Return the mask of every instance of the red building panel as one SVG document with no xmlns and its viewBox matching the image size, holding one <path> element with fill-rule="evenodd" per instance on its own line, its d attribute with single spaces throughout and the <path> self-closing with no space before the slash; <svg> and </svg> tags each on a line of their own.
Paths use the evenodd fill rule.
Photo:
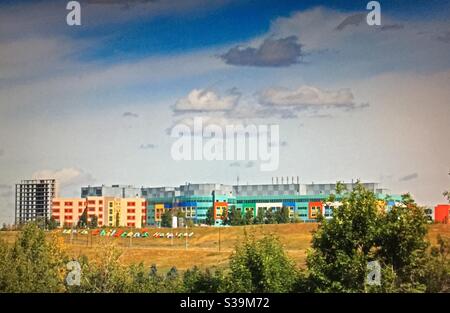
<svg viewBox="0 0 450 313">
<path fill-rule="evenodd" d="M 214 202 L 213 210 L 214 214 L 214 220 L 221 218 L 222 219 L 225 217 L 223 216 L 218 216 L 217 213 L 217 208 L 220 207 L 225 207 L 224 211 L 226 215 L 226 213 L 228 209 L 228 204 L 227 202 L 223 202 L 218 201 Z"/>
<path fill-rule="evenodd" d="M 450 204 L 440 204 L 435 207 L 435 222 L 444 223 L 448 223 L 449 216 Z"/>
<path fill-rule="evenodd" d="M 316 219 L 319 213 L 323 213 L 323 203 L 319 201 L 317 202 L 309 202 L 308 205 L 308 218 L 311 219 Z"/>
</svg>

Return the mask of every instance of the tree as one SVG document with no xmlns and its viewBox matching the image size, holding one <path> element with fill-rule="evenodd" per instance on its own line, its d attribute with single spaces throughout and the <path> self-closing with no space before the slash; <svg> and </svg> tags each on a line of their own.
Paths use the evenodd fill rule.
<svg viewBox="0 0 450 313">
<path fill-rule="evenodd" d="M 55 220 L 53 216 L 47 221 L 47 227 L 49 230 L 53 230 L 57 228 L 59 225 L 59 223 Z"/>
<path fill-rule="evenodd" d="M 89 263 L 86 258 L 81 267 L 83 275 L 81 282 L 81 286 L 74 286 L 70 291 L 81 292 L 94 292 L 107 293 L 114 292 L 114 293 L 127 291 L 130 284 L 130 278 L 128 269 L 120 264 L 119 259 L 122 253 L 112 242 L 103 242 L 95 257 L 96 262 Z"/>
<path fill-rule="evenodd" d="M 265 216 L 265 210 L 263 208 L 259 208 L 256 216 L 255 219 L 254 223 L 257 224 L 264 224 Z"/>
<path fill-rule="evenodd" d="M 280 224 L 285 223 L 289 223 L 290 221 L 289 215 L 290 213 L 288 208 L 283 206 L 282 208 L 275 213 L 275 218 L 276 222 Z"/>
<path fill-rule="evenodd" d="M 422 267 L 422 263 L 425 259 L 426 250 L 429 244 L 425 239 L 427 232 L 427 220 L 423 209 L 416 204 L 409 194 L 402 195 L 402 203 L 398 206 L 394 206 L 390 211 L 385 214 L 380 216 L 380 224 L 379 233 L 376 239 L 375 244 L 377 248 L 375 255 L 377 259 L 381 260 L 385 265 L 390 266 L 397 276 L 395 284 L 400 285 L 408 285 L 414 288 L 425 288 L 417 285 L 420 281 L 417 271 L 418 267 Z"/>
<path fill-rule="evenodd" d="M 308 276 L 310 291 L 341 292 L 386 291 L 424 291 L 423 278 L 420 273 L 425 261 L 425 251 L 427 244 L 425 240 L 426 228 L 426 220 L 422 209 L 417 206 L 409 195 L 405 195 L 401 205 L 393 208 L 387 212 L 379 212 L 377 208 L 377 197 L 358 182 L 353 190 L 342 197 L 342 205 L 333 209 L 333 218 L 329 220 L 319 217 L 319 227 L 313 236 L 312 247 L 307 256 Z M 373 260 L 378 260 L 382 267 L 382 286 L 368 288 L 365 282 L 367 263 Z"/>
<path fill-rule="evenodd" d="M 236 226 L 242 225 L 242 218 L 241 211 L 236 209 L 234 206 L 231 210 L 230 214 L 228 215 L 227 224 L 225 225 L 229 225 Z"/>
<path fill-rule="evenodd" d="M 176 292 L 181 292 L 183 288 L 181 278 L 177 269 L 174 265 L 166 274 L 165 280 L 164 281 L 164 285 L 165 291 Z"/>
<path fill-rule="evenodd" d="M 97 228 L 98 226 L 98 218 L 95 214 L 94 217 L 93 215 L 89 224 L 89 227 L 92 228 Z"/>
<path fill-rule="evenodd" d="M 212 207 L 210 208 L 209 208 L 207 212 L 206 223 L 208 225 L 213 225 L 215 224 L 214 215 L 214 211 Z"/>
<path fill-rule="evenodd" d="M 434 292 L 432 293 L 442 292 L 446 293 L 450 292 L 450 261 L 448 257 L 449 255 L 450 243 L 450 239 L 441 237 L 439 234 L 437 238 L 438 246 L 432 247 L 425 266 L 424 273 L 424 283 L 426 287 L 426 292 Z"/>
<path fill-rule="evenodd" d="M 251 225 L 253 222 L 253 209 L 249 208 L 247 208 L 243 219 L 243 225 Z"/>
<path fill-rule="evenodd" d="M 194 227 L 195 226 L 194 221 L 190 218 L 188 219 L 186 219 L 186 226 L 190 228 Z"/>
<path fill-rule="evenodd" d="M 230 260 L 230 264 L 229 291 L 234 292 L 291 292 L 296 280 L 297 271 L 293 262 L 286 254 L 282 246 L 277 237 L 270 235 L 258 240 L 252 236 L 246 236 L 244 242 L 238 247 Z"/>
<path fill-rule="evenodd" d="M 276 222 L 275 216 L 270 207 L 269 209 L 265 210 L 265 213 L 264 220 L 266 224 L 275 224 Z"/>
<path fill-rule="evenodd" d="M 65 291 L 64 281 L 66 269 L 65 267 L 67 258 L 64 252 L 64 245 L 60 238 L 53 236 L 47 239 L 44 232 L 35 222 L 25 224 L 19 237 L 12 247 L 0 243 L 0 292 L 60 292 Z"/>
<path fill-rule="evenodd" d="M 379 226 L 376 216 L 377 211 L 375 195 L 367 190 L 361 185 L 357 184 L 352 192 L 343 200 L 342 205 L 333 211 L 333 219 L 326 220 L 320 215 L 318 219 L 319 226 L 313 236 L 312 243 L 312 248 L 307 257 L 307 264 L 312 288 L 317 291 L 334 292 L 347 292 L 364 291 L 366 265 L 370 258 L 369 253 L 374 245 L 376 232 Z"/>
<path fill-rule="evenodd" d="M 161 219 L 161 226 L 164 227 L 171 227 L 172 225 L 172 212 L 169 210 L 167 210 L 162 214 Z"/>
<path fill-rule="evenodd" d="M 225 276 L 221 270 L 215 268 L 209 269 L 208 267 L 205 271 L 201 271 L 196 265 L 192 269 L 188 269 L 183 276 L 183 284 L 184 292 L 193 293 L 205 292 L 209 293 L 213 293 L 226 292 L 226 281 Z"/>
<path fill-rule="evenodd" d="M 87 208 L 85 208 L 83 212 L 78 221 L 77 226 L 78 227 L 86 227 L 88 222 L 88 217 Z"/>
</svg>

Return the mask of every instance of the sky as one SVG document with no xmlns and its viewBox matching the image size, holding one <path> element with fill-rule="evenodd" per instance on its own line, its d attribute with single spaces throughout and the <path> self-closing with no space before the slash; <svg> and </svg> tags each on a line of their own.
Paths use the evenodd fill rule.
<svg viewBox="0 0 450 313">
<path fill-rule="evenodd" d="M 186 182 L 212 182 L 235 184 L 238 175 L 241 183 L 270 183 L 273 176 L 299 176 L 301 183 L 348 181 L 355 179 L 378 182 L 394 194 L 411 193 L 420 204 L 429 206 L 445 202 L 441 192 L 450 189 L 450 51 L 450 2 L 429 0 L 407 1 L 401 0 L 381 1 L 381 25 L 369 26 L 366 21 L 368 1 L 341 1 L 159 0 L 81 0 L 81 26 L 69 26 L 66 22 L 68 1 L 7 1 L 0 2 L 0 222 L 12 223 L 14 218 L 14 184 L 23 179 L 53 177 L 59 180 L 61 196 L 79 196 L 81 185 L 130 184 L 138 186 L 177 186 Z M 258 161 L 175 161 L 170 152 L 175 139 L 170 136 L 171 128 L 182 123 L 189 124 L 195 116 L 215 125 L 279 125 L 279 168 L 272 172 L 262 171 Z"/>
</svg>

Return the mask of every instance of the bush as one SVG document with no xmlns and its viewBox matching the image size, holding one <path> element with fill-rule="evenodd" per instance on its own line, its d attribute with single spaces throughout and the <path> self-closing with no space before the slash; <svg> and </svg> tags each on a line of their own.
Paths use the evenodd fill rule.
<svg viewBox="0 0 450 313">
<path fill-rule="evenodd" d="M 12 247 L 9 246 L 4 243 L 0 244 L 0 292 L 61 292 L 65 291 L 64 279 L 66 270 L 65 268 L 67 257 L 65 256 L 63 244 L 56 236 L 46 240 L 44 231 L 39 228 L 37 224 L 33 223 L 29 223 L 23 227 L 22 233 Z"/>
<path fill-rule="evenodd" d="M 196 266 L 186 271 L 183 277 L 183 283 L 184 291 L 190 293 L 213 293 L 226 292 L 226 287 L 225 283 L 226 279 L 222 271 L 217 269 L 207 269 L 204 271 L 202 271 Z"/>
<path fill-rule="evenodd" d="M 289 259 L 277 237 L 269 235 L 259 240 L 257 240 L 252 236 L 247 236 L 241 246 L 238 246 L 230 261 L 230 292 L 290 292 L 296 280 L 297 272 L 293 261 Z"/>
</svg>

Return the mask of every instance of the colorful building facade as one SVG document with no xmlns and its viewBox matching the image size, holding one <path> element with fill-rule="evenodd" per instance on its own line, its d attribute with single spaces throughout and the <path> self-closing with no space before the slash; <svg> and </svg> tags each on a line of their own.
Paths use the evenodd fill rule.
<svg viewBox="0 0 450 313">
<path fill-rule="evenodd" d="M 146 200 L 142 198 L 120 198 L 93 196 L 89 196 L 85 198 L 54 198 L 52 204 L 52 217 L 58 222 L 60 227 L 71 227 L 77 225 L 84 212 L 87 217 L 87 222 L 90 223 L 95 215 L 97 218 L 97 224 L 99 227 L 106 226 L 118 227 L 119 226 L 134 227 L 139 228 L 146 224 Z"/>
<path fill-rule="evenodd" d="M 208 210 L 212 210 L 215 226 L 223 225 L 223 221 L 232 210 L 240 211 L 241 216 L 250 215 L 257 218 L 258 213 L 262 215 L 268 210 L 274 213 L 283 209 L 289 211 L 289 218 L 307 222 L 314 222 L 320 214 L 327 218 L 332 218 L 333 209 L 340 205 L 338 196 L 335 202 L 331 203 L 327 201 L 330 194 L 336 194 L 336 184 L 319 184 L 281 183 L 248 185 L 230 185 L 211 183 L 202 184 L 185 184 L 178 187 L 148 187 L 136 188 L 132 186 L 121 185 L 90 187 L 82 187 L 82 195 L 100 194 L 104 196 L 110 196 L 114 197 L 118 194 L 127 195 L 136 194 L 146 201 L 146 215 L 141 217 L 148 226 L 161 226 L 162 215 L 169 210 L 180 212 L 189 220 L 196 224 L 205 224 L 208 217 Z M 376 183 L 363 183 L 364 187 L 375 193 L 379 201 L 379 209 L 388 209 L 401 200 L 400 196 L 388 195 L 388 191 L 382 188 Z M 108 219 L 112 219 L 113 224 L 117 223 L 116 213 L 125 210 L 133 212 L 131 208 L 121 209 L 127 205 L 121 204 L 119 211 L 114 204 L 112 212 L 108 212 Z M 119 220 L 120 225 L 132 225 L 133 220 Z M 353 182 L 344 184 L 347 191 L 351 191 L 354 186 Z"/>
<path fill-rule="evenodd" d="M 146 188 L 147 209 L 148 213 L 147 219 L 148 225 L 154 225 L 159 226 L 161 221 L 160 216 L 165 210 L 177 210 L 185 213 L 186 219 L 190 219 L 196 224 L 206 223 L 208 209 L 213 209 L 214 225 L 220 226 L 228 214 L 234 209 L 241 212 L 241 217 L 250 214 L 255 217 L 269 210 L 274 213 L 285 208 L 289 213 L 289 218 L 307 222 L 314 222 L 320 214 L 327 218 L 332 218 L 332 212 L 334 208 L 340 205 L 338 196 L 334 203 L 327 202 L 329 195 L 335 192 L 336 184 L 283 184 L 249 185 L 236 186 L 217 184 L 189 184 L 178 187 L 165 187 L 170 189 L 170 193 L 161 194 L 164 187 L 154 188 Z M 375 193 L 379 201 L 380 208 L 388 209 L 401 200 L 401 196 L 388 196 L 386 189 L 379 188 L 378 184 L 374 183 L 363 184 L 366 188 Z M 353 184 L 345 184 L 346 190 L 352 190 Z M 151 197 L 152 193 L 158 197 Z"/>
</svg>

